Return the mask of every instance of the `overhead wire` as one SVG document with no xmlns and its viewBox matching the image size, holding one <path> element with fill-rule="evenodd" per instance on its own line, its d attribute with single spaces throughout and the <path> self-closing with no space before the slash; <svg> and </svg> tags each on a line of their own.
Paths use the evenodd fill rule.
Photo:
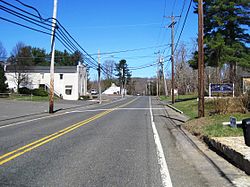
<svg viewBox="0 0 250 187">
<path fill-rule="evenodd" d="M 50 31 L 52 29 L 47 28 L 44 26 L 34 22 L 35 21 L 32 21 L 28 20 L 33 18 L 26 18 L 27 16 L 20 14 L 17 12 L 11 10 L 7 8 L 0 5 L 0 9 L 4 10 L 4 11 L 13 15 L 28 22 L 40 27 L 46 30 Z M 34 31 L 49 35 L 51 35 L 50 33 L 43 31 L 39 29 L 37 29 L 27 26 L 23 24 L 17 23 L 19 22 L 12 21 L 8 19 L 1 17 L 1 19 L 9 22 L 26 28 Z M 67 43 L 64 38 L 61 38 L 57 36 L 56 37 L 64 46 L 66 48 L 71 52 L 73 51 L 71 47 L 70 49 L 66 44 L 65 46 L 65 42 Z"/>
<path fill-rule="evenodd" d="M 100 53 L 100 55 L 108 55 L 113 54 L 124 53 L 137 51 L 149 49 L 163 47 L 171 44 L 163 44 L 165 45 L 161 45 L 146 47 L 131 49 L 122 50 L 118 51 L 104 52 Z M 99 54 L 97 53 L 95 53 L 90 55 L 95 56 Z"/>
<path fill-rule="evenodd" d="M 159 64 L 159 62 L 154 62 L 156 63 L 152 63 L 139 66 L 135 67 L 129 67 L 129 70 L 133 70 L 133 71 L 146 68 L 154 66 Z"/>
<path fill-rule="evenodd" d="M 182 8 L 180 14 L 180 18 L 177 25 L 176 30 L 176 32 L 175 37 L 177 33 L 179 28 L 180 22 L 180 20 L 182 17 L 183 12 L 186 4 L 186 0 L 183 0 L 183 3 Z"/>
<path fill-rule="evenodd" d="M 174 51 L 176 51 L 177 48 L 182 34 L 186 23 L 189 12 L 192 4 L 192 0 L 190 0 L 189 6 L 185 16 L 181 31 L 178 38 L 177 43 L 176 43 Z"/>
<path fill-rule="evenodd" d="M 163 24 L 164 24 L 166 9 L 166 0 L 164 0 L 164 7 L 162 19 L 159 34 L 158 32 L 158 36 L 156 42 L 157 43 L 159 43 L 159 40 L 162 33 L 162 31 L 164 27 Z"/>
<path fill-rule="evenodd" d="M 84 60 L 87 64 L 90 67 L 94 68 L 98 68 L 98 62 L 88 53 L 87 52 L 70 34 L 62 24 L 56 18 L 57 24 L 58 25 L 52 25 L 53 24 L 52 20 L 54 19 L 52 18 L 44 19 L 41 15 L 38 10 L 33 7 L 23 3 L 21 1 L 17 0 L 16 1 L 29 8 L 31 8 L 36 11 L 37 15 L 33 14 L 2 0 L 0 0 L 0 2 L 2 2 L 9 6 L 10 6 L 28 15 L 26 15 L 3 6 L 0 6 L 2 10 L 3 10 L 15 16 L 41 28 L 50 31 L 51 29 L 51 25 L 56 27 L 56 38 L 66 49 L 72 53 L 74 53 L 74 51 L 78 51 L 78 47 L 79 48 L 84 52 Z M 12 20 L 6 18 L 0 17 L 3 20 L 23 27 L 34 31 L 49 35 L 51 36 L 52 34 L 48 32 L 22 24 Z M 132 49 L 117 51 L 101 53 L 102 55 L 111 54 L 130 52 L 135 51 L 149 49 L 151 48 L 162 47 L 170 44 L 165 44 L 167 45 L 162 45 L 147 47 L 142 48 Z M 109 74 L 108 70 L 105 67 L 101 66 L 101 69 L 104 73 Z M 147 66 L 153 66 L 151 65 L 153 64 L 149 65 Z M 140 67 L 138 68 L 142 68 L 144 67 Z"/>
<path fill-rule="evenodd" d="M 76 51 L 79 49 L 75 46 L 77 45 L 85 54 L 86 55 L 92 59 L 93 60 L 88 60 L 88 63 L 92 64 L 93 66 L 98 67 L 97 62 L 93 57 L 86 52 L 80 45 L 69 33 L 57 19 L 57 23 L 61 26 L 57 27 L 58 33 L 58 35 L 56 35 L 56 39 L 61 43 L 62 43 L 64 47 L 72 53 L 74 52 L 72 51 Z M 17 12 L 9 9 L 5 7 L 1 6 L 3 10 L 8 11 L 8 13 L 12 13 L 12 15 L 14 15 L 37 26 L 44 28 L 42 29 L 51 30 L 47 28 L 34 22 L 35 21 L 48 26 L 50 27 L 52 26 L 44 22 L 48 22 L 52 24 L 52 21 L 49 21 L 53 18 L 43 19 L 38 10 L 33 7 L 23 3 L 21 1 L 17 0 L 16 1 L 29 8 L 31 8 L 37 12 L 39 16 L 33 14 L 11 4 L 2 0 L 0 0 L 0 2 L 1 2 L 18 10 L 36 18 L 39 18 L 39 20 L 32 18 Z M 21 24 L 6 18 L 0 17 L 3 20 L 24 27 L 28 29 L 46 34 L 51 36 L 51 34 L 47 32 Z M 102 70 L 105 74 L 105 68 L 101 67 Z M 75 45 L 71 40 L 70 42 L 70 38 L 77 44 Z M 63 31 L 60 30 L 60 27 L 63 29 Z M 34 21 L 29 21 L 32 20 Z"/>
</svg>

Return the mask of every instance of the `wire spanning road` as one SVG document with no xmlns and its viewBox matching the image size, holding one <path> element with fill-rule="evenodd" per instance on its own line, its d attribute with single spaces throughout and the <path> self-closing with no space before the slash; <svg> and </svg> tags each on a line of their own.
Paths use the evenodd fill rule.
<svg viewBox="0 0 250 187">
<path fill-rule="evenodd" d="M 200 173 L 192 163 L 190 158 L 185 157 L 185 154 L 179 149 L 175 138 L 171 133 L 171 128 L 167 127 L 169 122 L 165 114 L 165 109 L 156 99 L 148 97 L 130 97 L 109 104 L 92 106 L 86 108 L 82 107 L 69 111 L 56 114 L 31 119 L 1 126 L 0 131 L 0 186 L 120 186 L 205 186 L 210 186 L 214 184 L 218 184 L 218 186 L 231 186 L 231 184 L 223 178 L 216 174 L 214 178 L 210 181 Z"/>
</svg>

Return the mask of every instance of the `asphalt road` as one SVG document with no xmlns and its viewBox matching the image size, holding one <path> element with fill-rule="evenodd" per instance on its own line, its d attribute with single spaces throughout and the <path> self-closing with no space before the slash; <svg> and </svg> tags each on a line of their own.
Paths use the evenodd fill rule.
<svg viewBox="0 0 250 187">
<path fill-rule="evenodd" d="M 7 124 L 0 126 L 0 186 L 104 186 L 175 186 L 221 186 L 232 186 L 232 184 L 216 172 L 210 178 L 206 176 L 198 169 L 196 165 L 200 165 L 206 170 L 215 171 L 209 164 L 200 159 L 197 155 L 191 158 L 179 146 L 171 131 L 175 130 L 171 125 L 170 118 L 166 118 L 165 109 L 154 98 L 144 97 L 130 97 L 126 99 L 107 104 L 76 108 L 71 110 L 61 112 L 51 115 L 45 115 L 31 119 Z"/>
</svg>

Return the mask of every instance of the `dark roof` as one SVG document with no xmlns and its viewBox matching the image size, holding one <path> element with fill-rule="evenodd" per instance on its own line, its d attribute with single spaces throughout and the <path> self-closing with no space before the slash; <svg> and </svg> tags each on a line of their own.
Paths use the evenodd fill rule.
<svg viewBox="0 0 250 187">
<path fill-rule="evenodd" d="M 49 73 L 50 71 L 50 66 L 27 66 L 23 68 L 23 72 L 28 73 Z M 73 73 L 77 72 L 77 66 L 55 66 L 54 68 L 54 72 L 57 73 Z M 11 65 L 6 67 L 6 72 L 16 72 L 17 67 L 13 66 L 15 65 Z"/>
</svg>

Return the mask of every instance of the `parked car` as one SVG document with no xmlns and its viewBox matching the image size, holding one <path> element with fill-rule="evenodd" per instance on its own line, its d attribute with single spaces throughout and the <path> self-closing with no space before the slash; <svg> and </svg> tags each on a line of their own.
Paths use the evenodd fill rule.
<svg viewBox="0 0 250 187">
<path fill-rule="evenodd" d="M 98 94 L 97 90 L 93 89 L 92 89 L 90 93 L 92 94 L 90 95 L 97 95 Z"/>
</svg>

